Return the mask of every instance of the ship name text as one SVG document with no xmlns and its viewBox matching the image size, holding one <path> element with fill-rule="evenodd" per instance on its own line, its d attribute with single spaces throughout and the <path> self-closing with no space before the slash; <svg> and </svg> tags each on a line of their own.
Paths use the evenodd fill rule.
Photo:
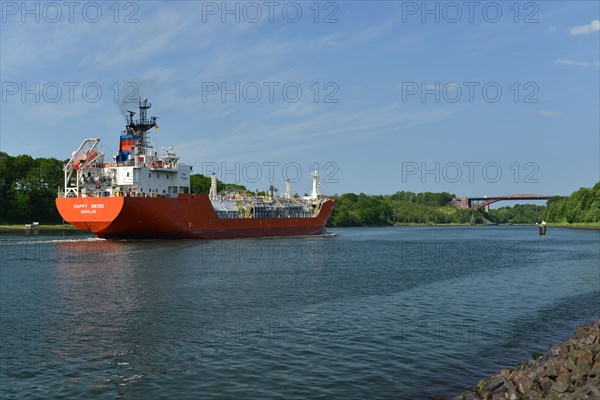
<svg viewBox="0 0 600 400">
<path fill-rule="evenodd" d="M 72 206 L 76 209 L 81 209 L 88 208 L 88 204 L 76 204 Z M 93 209 L 97 209 L 104 208 L 104 204 L 91 204 L 91 208 Z"/>
</svg>

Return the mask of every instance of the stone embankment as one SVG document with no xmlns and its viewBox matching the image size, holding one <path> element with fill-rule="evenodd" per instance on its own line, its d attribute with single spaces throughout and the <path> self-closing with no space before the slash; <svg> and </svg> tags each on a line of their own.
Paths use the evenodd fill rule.
<svg viewBox="0 0 600 400">
<path fill-rule="evenodd" d="M 493 400 L 508 399 L 512 400 L 531 399 L 592 399 L 596 400 L 600 399 L 600 319 L 592 324 L 579 327 L 571 339 L 561 344 L 556 344 L 544 354 L 534 354 L 534 358 L 520 364 L 514 369 L 504 369 L 499 373 L 481 381 L 477 387 L 458 396 L 454 400 Z"/>
</svg>

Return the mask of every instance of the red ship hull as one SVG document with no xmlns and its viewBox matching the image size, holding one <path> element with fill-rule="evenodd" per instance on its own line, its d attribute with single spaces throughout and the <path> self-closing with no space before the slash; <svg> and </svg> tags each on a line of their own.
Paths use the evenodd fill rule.
<svg viewBox="0 0 600 400">
<path fill-rule="evenodd" d="M 95 233 L 101 238 L 144 239 L 168 238 L 173 239 L 215 239 L 284 236 L 319 235 L 325 231 L 325 226 L 335 206 L 335 200 L 328 200 L 324 202 L 318 215 L 312 218 L 238 218 L 222 219 L 217 216 L 207 195 L 189 195 L 181 194 L 178 198 L 122 197 L 99 197 L 57 198 L 56 203 L 58 210 L 65 221 L 81 229 Z"/>
</svg>

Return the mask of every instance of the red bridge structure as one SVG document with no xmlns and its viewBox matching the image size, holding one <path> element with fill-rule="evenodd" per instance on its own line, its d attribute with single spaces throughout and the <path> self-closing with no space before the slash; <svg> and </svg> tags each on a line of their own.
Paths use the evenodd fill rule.
<svg viewBox="0 0 600 400">
<path fill-rule="evenodd" d="M 467 209 L 478 210 L 484 207 L 487 211 L 490 204 L 506 200 L 547 200 L 556 196 L 551 196 L 536 194 L 510 194 L 512 195 L 498 196 L 470 197 L 461 197 L 453 199 L 450 204 L 461 209 Z"/>
</svg>

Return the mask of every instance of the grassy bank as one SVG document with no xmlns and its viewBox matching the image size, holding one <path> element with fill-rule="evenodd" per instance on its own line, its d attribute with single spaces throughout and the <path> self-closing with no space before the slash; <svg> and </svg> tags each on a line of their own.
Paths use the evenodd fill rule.
<svg viewBox="0 0 600 400">
<path fill-rule="evenodd" d="M 0 233 L 27 233 L 34 232 L 43 233 L 47 232 L 48 233 L 65 231 L 74 232 L 79 232 L 86 233 L 71 225 L 67 224 L 43 225 L 39 225 L 33 228 L 25 226 L 23 223 L 18 225 L 0 225 Z"/>
<path fill-rule="evenodd" d="M 561 228 L 568 228 L 587 229 L 591 229 L 600 230 L 600 222 L 592 223 L 594 222 L 580 223 L 569 223 L 563 222 L 565 223 L 548 223 L 549 228 L 550 227 Z"/>
</svg>

